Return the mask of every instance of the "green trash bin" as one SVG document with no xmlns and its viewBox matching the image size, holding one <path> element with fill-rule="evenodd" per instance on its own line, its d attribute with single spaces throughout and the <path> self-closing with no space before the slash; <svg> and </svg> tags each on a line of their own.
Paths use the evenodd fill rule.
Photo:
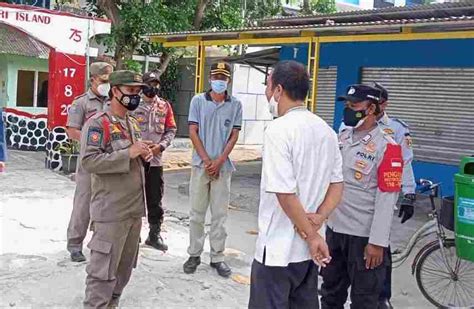
<svg viewBox="0 0 474 309">
<path fill-rule="evenodd" d="M 472 261 L 474 262 L 474 156 L 469 157 L 465 157 L 461 160 L 460 171 L 455 176 L 455 238 L 457 254 L 460 258 Z"/>
</svg>

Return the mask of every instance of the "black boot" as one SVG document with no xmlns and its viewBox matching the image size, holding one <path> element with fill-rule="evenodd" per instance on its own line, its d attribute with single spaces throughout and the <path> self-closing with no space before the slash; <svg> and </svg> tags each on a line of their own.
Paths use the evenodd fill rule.
<svg viewBox="0 0 474 309">
<path fill-rule="evenodd" d="M 160 235 L 161 228 L 160 224 L 151 224 L 150 227 L 149 235 L 145 242 L 145 244 L 150 246 L 156 249 L 164 252 L 168 250 L 168 246 L 164 243 L 162 238 Z"/>
</svg>

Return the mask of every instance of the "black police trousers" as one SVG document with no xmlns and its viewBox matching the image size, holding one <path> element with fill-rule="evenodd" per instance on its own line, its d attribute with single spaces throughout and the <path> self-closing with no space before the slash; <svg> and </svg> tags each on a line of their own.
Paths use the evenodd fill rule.
<svg viewBox="0 0 474 309">
<path fill-rule="evenodd" d="M 251 309 L 319 309 L 319 304 L 317 288 L 318 286 L 318 267 L 312 260 L 296 263 L 291 263 L 285 267 L 276 267 L 264 265 L 255 260 L 252 265 L 251 276 L 250 298 L 248 308 Z"/>
<path fill-rule="evenodd" d="M 329 247 L 330 253 L 332 260 L 326 268 L 322 268 L 321 273 L 323 280 L 321 291 L 321 305 L 322 309 L 343 309 L 348 296 L 348 288 L 351 287 L 351 309 L 377 309 L 378 305 L 379 296 L 382 290 L 386 274 L 386 262 L 388 259 L 388 250 L 384 249 L 384 262 L 378 267 L 374 269 L 365 269 L 364 250 L 368 242 L 368 237 L 361 237 L 333 232 L 330 228 L 327 228 L 326 235 L 326 241 Z"/>
<path fill-rule="evenodd" d="M 145 186 L 146 192 L 147 212 L 148 224 L 156 224 L 161 225 L 162 221 L 163 223 L 164 211 L 162 205 L 162 201 L 164 190 L 163 167 L 145 167 Z"/>
<path fill-rule="evenodd" d="M 388 255 L 388 261 L 386 269 L 386 276 L 383 289 L 379 297 L 380 300 L 386 300 L 384 299 L 390 300 L 392 295 L 391 291 L 392 283 L 392 264 L 391 249 L 389 245 L 388 250 L 389 254 Z"/>
</svg>

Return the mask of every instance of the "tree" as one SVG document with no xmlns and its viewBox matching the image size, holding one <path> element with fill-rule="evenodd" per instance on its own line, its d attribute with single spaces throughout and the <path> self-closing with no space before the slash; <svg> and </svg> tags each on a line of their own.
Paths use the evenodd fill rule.
<svg viewBox="0 0 474 309">
<path fill-rule="evenodd" d="M 257 1 L 243 0 L 153 0 L 148 4 L 138 0 L 88 0 L 88 9 L 99 16 L 104 15 L 112 21 L 112 33 L 99 38 L 109 49 L 114 51 L 117 68 L 122 68 L 127 61 L 131 58 L 134 52 L 150 55 L 159 55 L 161 59 L 161 65 L 158 71 L 159 75 L 163 73 L 172 59 L 172 50 L 163 48 L 160 44 L 153 44 L 146 41 L 143 36 L 148 33 L 169 32 L 191 30 L 201 30 L 217 28 L 234 28 L 249 25 L 249 19 L 260 18 L 273 15 L 281 11 L 280 0 L 261 0 Z M 245 16 L 241 15 L 245 4 L 247 7 Z"/>
<path fill-rule="evenodd" d="M 303 0 L 303 2 L 301 6 L 302 12 L 304 14 L 325 13 L 332 13 L 336 12 L 336 5 L 335 0 Z"/>
</svg>

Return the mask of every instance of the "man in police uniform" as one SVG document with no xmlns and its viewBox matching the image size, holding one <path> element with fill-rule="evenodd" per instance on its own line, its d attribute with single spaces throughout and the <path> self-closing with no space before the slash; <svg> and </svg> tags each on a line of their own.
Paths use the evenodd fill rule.
<svg viewBox="0 0 474 309">
<path fill-rule="evenodd" d="M 164 215 L 164 211 L 162 205 L 162 201 L 164 190 L 162 154 L 165 149 L 170 145 L 176 134 L 177 129 L 171 104 L 158 96 L 159 90 L 159 79 L 155 72 L 149 72 L 143 75 L 143 81 L 146 85 L 143 90 L 142 101 L 134 114 L 139 123 L 141 130 L 143 139 L 153 142 L 152 150 L 153 154 L 153 158 L 145 171 L 146 183 L 147 217 L 150 228 L 149 235 L 145 242 L 148 245 L 165 252 L 169 247 L 164 243 L 160 233 Z"/>
<path fill-rule="evenodd" d="M 326 268 L 322 269 L 323 282 L 322 289 L 322 308 L 343 308 L 348 296 L 348 288 L 351 287 L 351 308 L 377 308 L 379 295 L 383 287 L 388 259 L 389 238 L 394 209 L 401 186 L 403 163 L 401 147 L 378 127 L 376 118 L 380 111 L 380 90 L 364 85 L 353 85 L 347 88 L 346 95 L 337 99 L 346 101 L 344 112 L 344 122 L 347 127 L 340 133 L 339 138 L 343 161 L 344 190 L 342 200 L 328 219 L 326 237 L 332 259 Z"/>
<path fill-rule="evenodd" d="M 415 191 L 416 187 L 415 179 L 412 166 L 413 155 L 412 142 L 408 125 L 400 119 L 388 117 L 386 110 L 388 103 L 388 92 L 380 83 L 375 83 L 375 87 L 381 91 L 381 103 L 380 105 L 382 113 L 378 117 L 378 125 L 384 132 L 392 137 L 402 148 L 402 152 L 404 164 L 402 179 L 402 189 L 403 197 L 398 216 L 402 218 L 402 223 L 404 223 L 412 217 L 414 213 L 414 203 L 416 199 Z M 392 308 L 390 303 L 391 293 L 391 276 L 392 270 L 391 255 L 389 255 L 389 264 L 387 267 L 387 272 L 384 287 L 379 299 L 379 308 Z"/>
<path fill-rule="evenodd" d="M 88 120 L 84 127 L 81 138 L 82 145 L 81 152 L 83 169 L 92 174 L 91 225 L 93 236 L 87 247 L 91 250 L 90 262 L 86 269 L 87 274 L 84 307 L 89 308 L 117 307 L 119 298 L 130 277 L 137 260 L 142 217 L 145 213 L 144 178 L 143 161 L 151 161 L 152 155 L 149 144 L 142 141 L 138 122 L 127 113 L 137 108 L 140 101 L 140 93 L 143 85 L 141 76 L 130 71 L 118 71 L 111 74 L 110 79 L 112 97 L 110 111 L 98 113 Z"/>
<path fill-rule="evenodd" d="M 108 103 L 108 94 L 110 89 L 109 76 L 113 69 L 110 64 L 103 62 L 98 62 L 91 64 L 90 69 L 91 78 L 90 83 L 90 87 L 88 91 L 74 100 L 69 110 L 66 128 L 69 138 L 74 140 L 79 141 L 81 137 L 81 130 L 86 120 L 96 113 L 107 108 Z M 79 160 L 75 177 L 76 187 L 73 203 L 73 208 L 67 232 L 67 248 L 71 255 L 71 260 L 75 262 L 81 262 L 86 260 L 82 252 L 83 241 L 87 233 L 90 219 L 90 213 L 89 213 L 91 194 L 91 185 L 90 174 L 84 171 L 80 160 Z"/>
</svg>

